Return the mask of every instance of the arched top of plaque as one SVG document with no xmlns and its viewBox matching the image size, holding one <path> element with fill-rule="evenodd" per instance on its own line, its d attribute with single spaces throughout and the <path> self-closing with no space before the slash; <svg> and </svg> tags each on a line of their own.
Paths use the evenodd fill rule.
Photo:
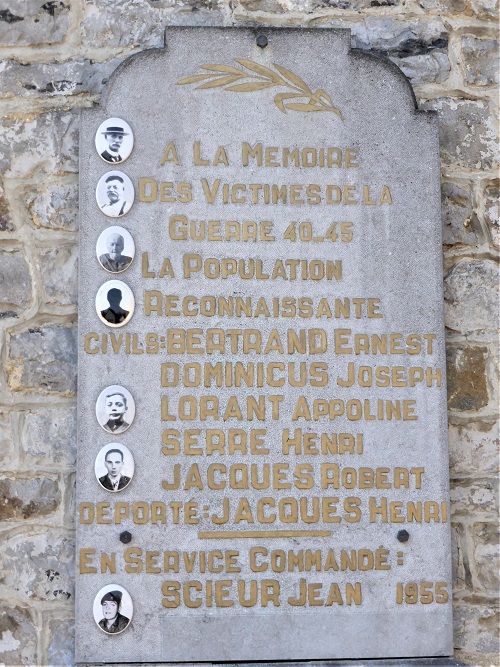
<svg viewBox="0 0 500 667">
<path fill-rule="evenodd" d="M 121 98 L 130 78 L 139 80 L 147 71 L 156 73 L 141 80 L 141 88 L 134 96 L 144 102 L 150 99 L 150 93 L 161 94 L 167 86 L 171 95 L 192 99 L 192 90 L 210 91 L 209 95 L 197 94 L 201 105 L 214 105 L 223 109 L 236 103 L 245 113 L 256 108 L 265 116 L 277 111 L 328 117 L 330 121 L 349 121 L 349 109 L 356 111 L 356 100 L 364 106 L 377 106 L 378 113 L 414 112 L 418 107 L 411 84 L 402 71 L 387 58 L 352 48 L 350 29 L 251 28 L 201 27 L 172 27 L 165 30 L 165 49 L 150 49 L 130 57 L 115 70 L 102 97 L 101 106 L 112 111 L 115 97 Z M 244 94 L 233 96 L 239 99 L 230 103 L 227 92 Z M 258 46 L 258 36 L 268 41 L 264 47 Z M 192 49 L 193 36 L 200 47 Z M 173 87 L 179 84 L 182 89 L 175 92 Z M 318 114 L 309 112 L 331 112 Z"/>
</svg>

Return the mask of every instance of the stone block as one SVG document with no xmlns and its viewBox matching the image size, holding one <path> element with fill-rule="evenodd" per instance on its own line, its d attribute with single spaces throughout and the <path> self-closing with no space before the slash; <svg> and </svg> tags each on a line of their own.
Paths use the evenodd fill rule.
<svg viewBox="0 0 500 667">
<path fill-rule="evenodd" d="M 60 666 L 68 666 L 74 664 L 74 620 L 66 618 L 51 618 L 49 621 L 49 634 L 47 654 L 48 656 L 48 664 L 53 667 Z"/>
<path fill-rule="evenodd" d="M 453 609 L 454 621 L 454 634 L 455 648 L 473 653 L 492 654 L 494 661 L 498 656 L 499 646 L 498 631 L 500 616 L 494 598 L 490 604 L 456 604 Z M 486 662 L 488 656 L 484 656 Z M 483 664 L 490 664 L 485 662 Z"/>
<path fill-rule="evenodd" d="M 458 475 L 477 473 L 478 465 L 483 472 L 496 472 L 500 455 L 500 438 L 497 423 L 480 423 L 455 424 L 449 423 L 449 438 L 450 468 L 453 474 Z"/>
<path fill-rule="evenodd" d="M 56 477 L 40 474 L 35 478 L 16 478 L 0 477 L 0 496 L 3 500 L 0 504 L 0 521 L 20 521 L 27 519 L 47 516 L 55 511 L 61 503 L 61 495 L 58 482 Z"/>
<path fill-rule="evenodd" d="M 490 232 L 491 241 L 495 246 L 500 247 L 500 179 L 495 179 L 487 184 L 484 191 L 484 216 Z"/>
<path fill-rule="evenodd" d="M 425 83 L 446 81 L 450 70 L 450 65 L 447 53 L 448 41 L 448 34 L 445 26 L 441 19 L 437 18 L 429 20 L 399 21 L 390 17 L 375 17 L 371 16 L 366 18 L 361 22 L 352 24 L 352 47 L 357 48 L 388 57 L 399 66 L 414 86 Z M 345 27 L 339 22 L 338 27 Z"/>
<path fill-rule="evenodd" d="M 10 234 L 15 231 L 15 225 L 13 220 L 13 216 L 10 207 L 3 188 L 0 184 L 0 235 L 5 234 Z"/>
<path fill-rule="evenodd" d="M 6 178 L 24 178 L 46 174 L 55 174 L 60 175 L 78 172 L 78 114 L 70 112 L 50 112 L 34 116 L 25 116 L 26 120 L 6 120 L 0 128 L 0 169 Z"/>
<path fill-rule="evenodd" d="M 4 469 L 8 469 L 9 462 L 13 460 L 15 453 L 11 417 L 8 413 L 0 411 L 0 463 Z"/>
<path fill-rule="evenodd" d="M 8 98 L 15 97 L 39 97 L 48 98 L 52 97 L 101 93 L 109 77 L 120 63 L 119 59 L 112 59 L 102 63 L 83 58 L 76 58 L 60 63 L 56 62 L 24 64 L 14 60 L 0 61 L 0 97 Z"/>
<path fill-rule="evenodd" d="M 464 530 L 463 524 L 454 522 L 451 525 L 451 550 L 452 562 L 453 584 L 453 589 L 455 593 L 462 590 L 471 583 L 471 578 L 470 569 L 467 556 L 464 552 L 463 536 Z"/>
<path fill-rule="evenodd" d="M 499 42 L 495 39 L 489 39 L 481 38 L 471 34 L 467 34 L 462 37 L 462 43 L 463 65 L 465 73 L 465 80 L 469 85 L 484 86 L 490 86 L 499 83 L 499 78 L 498 60 L 499 50 Z"/>
<path fill-rule="evenodd" d="M 497 164 L 496 127 L 495 117 L 487 101 L 481 100 L 463 100 L 451 98 L 438 98 L 421 104 L 421 109 L 433 109 L 437 111 L 439 120 L 441 158 L 444 166 L 452 166 L 465 169 L 495 169 Z"/>
<path fill-rule="evenodd" d="M 70 20 L 71 3 L 67 0 L 49 0 L 45 2 L 41 0 L 3 0 L 0 7 L 0 43 L 4 47 L 52 44 L 62 42 L 69 28 Z"/>
<path fill-rule="evenodd" d="M 28 188 L 24 187 L 20 193 L 20 197 L 26 202 L 30 220 L 36 228 L 44 228 L 59 231 L 76 231 L 78 227 L 78 183 L 72 180 L 62 179 L 62 180 L 45 182 L 36 187 L 32 186 Z"/>
<path fill-rule="evenodd" d="M 12 606 L 3 601 L 0 605 L 0 665 L 7 667 L 33 666 L 38 664 L 37 653 L 37 633 L 36 626 L 28 610 L 19 606 Z"/>
<path fill-rule="evenodd" d="M 8 385 L 11 391 L 32 391 L 45 394 L 58 393 L 66 395 L 73 395 L 76 389 L 76 328 L 56 324 L 33 328 L 11 336 L 10 354 L 7 366 L 8 380 Z"/>
<path fill-rule="evenodd" d="M 420 5 L 425 12 L 432 15 L 432 14 L 441 16 L 444 15 L 449 15 L 453 16 L 464 12 L 468 9 L 468 4 L 467 0 L 420 0 Z"/>
<path fill-rule="evenodd" d="M 456 479 L 452 480 L 450 494 L 451 508 L 451 512 L 454 517 L 463 516 L 470 516 L 475 513 L 481 513 L 495 517 L 498 509 L 498 488 L 493 476 L 492 479 Z"/>
<path fill-rule="evenodd" d="M 78 251 L 77 247 L 72 245 L 60 245 L 57 247 L 43 250 L 40 254 L 40 269 L 43 286 L 45 303 L 58 306 L 76 305 L 77 299 L 77 289 L 78 275 L 77 271 Z"/>
<path fill-rule="evenodd" d="M 472 190 L 469 184 L 463 186 L 450 182 L 444 181 L 441 186 L 442 202 L 443 242 L 446 245 L 457 245 L 455 244 L 474 246 L 478 244 L 478 238 L 479 222 L 473 208 L 472 201 Z"/>
<path fill-rule="evenodd" d="M 495 331 L 498 326 L 498 302 L 499 270 L 497 264 L 493 261 L 478 259 L 463 259 L 456 263 L 447 273 L 444 280 L 445 314 L 445 326 L 453 331 L 468 332 L 486 330 Z"/>
<path fill-rule="evenodd" d="M 499 528 L 497 523 L 480 522 L 473 525 L 474 555 L 474 565 L 477 581 L 480 587 L 486 593 L 494 594 L 500 590 L 500 541 Z"/>
<path fill-rule="evenodd" d="M 185 5 L 186 6 L 179 5 L 170 10 L 165 11 L 163 18 L 165 26 L 219 26 L 224 25 L 225 21 L 222 2 L 217 6 L 208 1 L 204 7 Z"/>
<path fill-rule="evenodd" d="M 0 249 L 0 319 L 8 317 L 16 317 L 32 302 L 32 282 L 29 267 L 25 257 L 21 249 L 9 248 Z"/>
<path fill-rule="evenodd" d="M 486 371 L 487 348 L 475 346 L 462 347 L 448 346 L 446 351 L 448 404 L 449 410 L 464 411 L 477 411 L 487 406 L 489 399 Z"/>
<path fill-rule="evenodd" d="M 0 578 L 2 585 L 16 592 L 30 600 L 50 602 L 74 600 L 74 560 L 75 548 L 74 539 L 59 531 L 47 529 L 37 534 L 31 530 L 5 537 L 4 546 L 0 555 L 0 565 L 2 574 Z"/>
<path fill-rule="evenodd" d="M 29 412 L 25 415 L 21 432 L 21 442 L 25 462 L 30 465 L 51 466 L 74 466 L 76 461 L 76 409 L 72 407 L 61 407 L 59 408 L 47 408 Z"/>
<path fill-rule="evenodd" d="M 82 23 L 82 34 L 87 47 L 120 47 L 133 48 L 164 47 L 164 29 L 166 25 L 199 25 L 222 24 L 223 17 L 219 10 L 224 4 L 223 0 L 188 0 L 179 6 L 174 0 L 160 0 L 153 3 L 146 0 L 87 0 L 84 6 L 84 13 Z M 196 19 L 198 11 L 202 12 L 202 23 Z M 207 21 L 213 11 L 215 18 Z"/>
<path fill-rule="evenodd" d="M 483 19 L 491 19 L 498 18 L 499 14 L 499 5 L 498 0 L 470 0 L 470 5 L 473 12 L 479 17 Z"/>
</svg>

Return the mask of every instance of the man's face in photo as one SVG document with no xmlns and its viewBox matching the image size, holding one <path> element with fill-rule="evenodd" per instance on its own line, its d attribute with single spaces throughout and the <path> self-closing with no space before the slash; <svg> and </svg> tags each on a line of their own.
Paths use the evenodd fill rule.
<svg viewBox="0 0 500 667">
<path fill-rule="evenodd" d="M 118 202 L 122 197 L 124 193 L 124 186 L 121 182 L 116 179 L 106 182 L 106 190 L 108 198 L 111 204 Z"/>
<path fill-rule="evenodd" d="M 123 464 L 123 459 L 121 455 L 117 452 L 113 452 L 106 455 L 105 461 L 105 465 L 108 471 L 108 475 L 111 479 L 115 479 L 120 476 Z"/>
<path fill-rule="evenodd" d="M 124 240 L 122 236 L 118 234 L 111 234 L 107 241 L 107 247 L 108 253 L 111 259 L 115 261 L 119 260 L 121 258 L 124 247 Z"/>
<path fill-rule="evenodd" d="M 118 153 L 120 149 L 121 145 L 123 141 L 123 134 L 117 133 L 106 133 L 105 138 L 108 143 L 109 149 L 112 152 Z"/>
<path fill-rule="evenodd" d="M 106 408 L 107 414 L 109 419 L 114 421 L 122 419 L 124 414 L 127 409 L 126 401 L 120 394 L 114 394 L 116 395 L 111 395 L 106 398 Z"/>
<path fill-rule="evenodd" d="M 117 603 L 111 600 L 106 600 L 102 605 L 102 612 L 105 619 L 109 621 L 115 619 L 118 613 L 118 607 Z"/>
</svg>

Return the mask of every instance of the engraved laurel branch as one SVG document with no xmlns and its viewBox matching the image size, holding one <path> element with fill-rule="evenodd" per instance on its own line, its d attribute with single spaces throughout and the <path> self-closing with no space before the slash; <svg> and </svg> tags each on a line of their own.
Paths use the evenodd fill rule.
<svg viewBox="0 0 500 667">
<path fill-rule="evenodd" d="M 291 92 L 277 94 L 274 98 L 275 105 L 284 113 L 288 110 L 303 112 L 333 112 L 342 120 L 342 114 L 334 105 L 329 95 L 321 88 L 314 93 L 301 78 L 289 70 L 274 63 L 275 71 L 252 61 L 243 59 L 236 59 L 234 61 L 251 72 L 231 66 L 220 64 L 207 64 L 198 66 L 207 72 L 197 74 L 184 78 L 177 82 L 178 86 L 204 82 L 195 89 L 209 89 L 221 87 L 226 91 L 237 92 L 252 92 L 278 86 L 287 87 Z M 241 82 L 249 78 L 248 82 Z"/>
</svg>

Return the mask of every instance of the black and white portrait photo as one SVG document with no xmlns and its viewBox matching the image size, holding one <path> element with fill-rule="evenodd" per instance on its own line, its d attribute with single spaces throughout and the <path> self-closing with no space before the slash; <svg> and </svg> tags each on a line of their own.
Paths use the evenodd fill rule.
<svg viewBox="0 0 500 667">
<path fill-rule="evenodd" d="M 132 423 L 135 417 L 135 402 L 129 391 L 124 387 L 120 385 L 112 385 L 105 388 L 99 395 L 96 402 L 96 417 L 98 422 L 104 430 L 109 433 L 117 435 L 126 431 Z"/>
<path fill-rule="evenodd" d="M 98 261 L 105 270 L 112 273 L 119 273 L 127 269 L 132 262 L 135 254 L 135 245 L 131 235 L 125 228 L 118 226 L 111 226 L 104 230 L 100 235 L 97 241 L 96 250 Z"/>
<path fill-rule="evenodd" d="M 101 123 L 96 133 L 95 140 L 96 150 L 102 159 L 109 163 L 121 163 L 127 159 L 131 153 L 133 146 L 133 133 L 128 123 L 118 118 L 111 118 Z"/>
<path fill-rule="evenodd" d="M 118 171 L 110 171 L 103 175 L 98 182 L 96 190 L 96 200 L 99 207 L 104 214 L 110 217 L 119 217 L 126 214 L 130 209 L 134 201 L 134 188 L 132 182 L 128 176 L 122 172 Z"/>
<path fill-rule="evenodd" d="M 117 280 L 110 280 L 103 284 L 99 289 L 96 296 L 96 311 L 100 320 L 108 326 L 115 328 L 125 325 L 131 318 L 133 314 L 135 306 L 135 302 L 133 294 L 130 288 L 124 282 Z"/>
<path fill-rule="evenodd" d="M 122 586 L 115 584 L 108 584 L 102 588 L 97 594 L 94 600 L 93 607 L 93 614 L 95 622 L 101 630 L 108 634 L 118 634 L 124 631 L 129 625 L 132 619 L 133 613 L 133 603 L 130 595 Z"/>
<path fill-rule="evenodd" d="M 99 452 L 96 457 L 95 464 L 95 471 L 96 477 L 101 487 L 111 492 L 118 492 L 124 490 L 130 483 L 133 477 L 134 471 L 134 459 L 129 449 L 124 445 L 120 443 L 112 443 L 104 446 Z"/>
</svg>

